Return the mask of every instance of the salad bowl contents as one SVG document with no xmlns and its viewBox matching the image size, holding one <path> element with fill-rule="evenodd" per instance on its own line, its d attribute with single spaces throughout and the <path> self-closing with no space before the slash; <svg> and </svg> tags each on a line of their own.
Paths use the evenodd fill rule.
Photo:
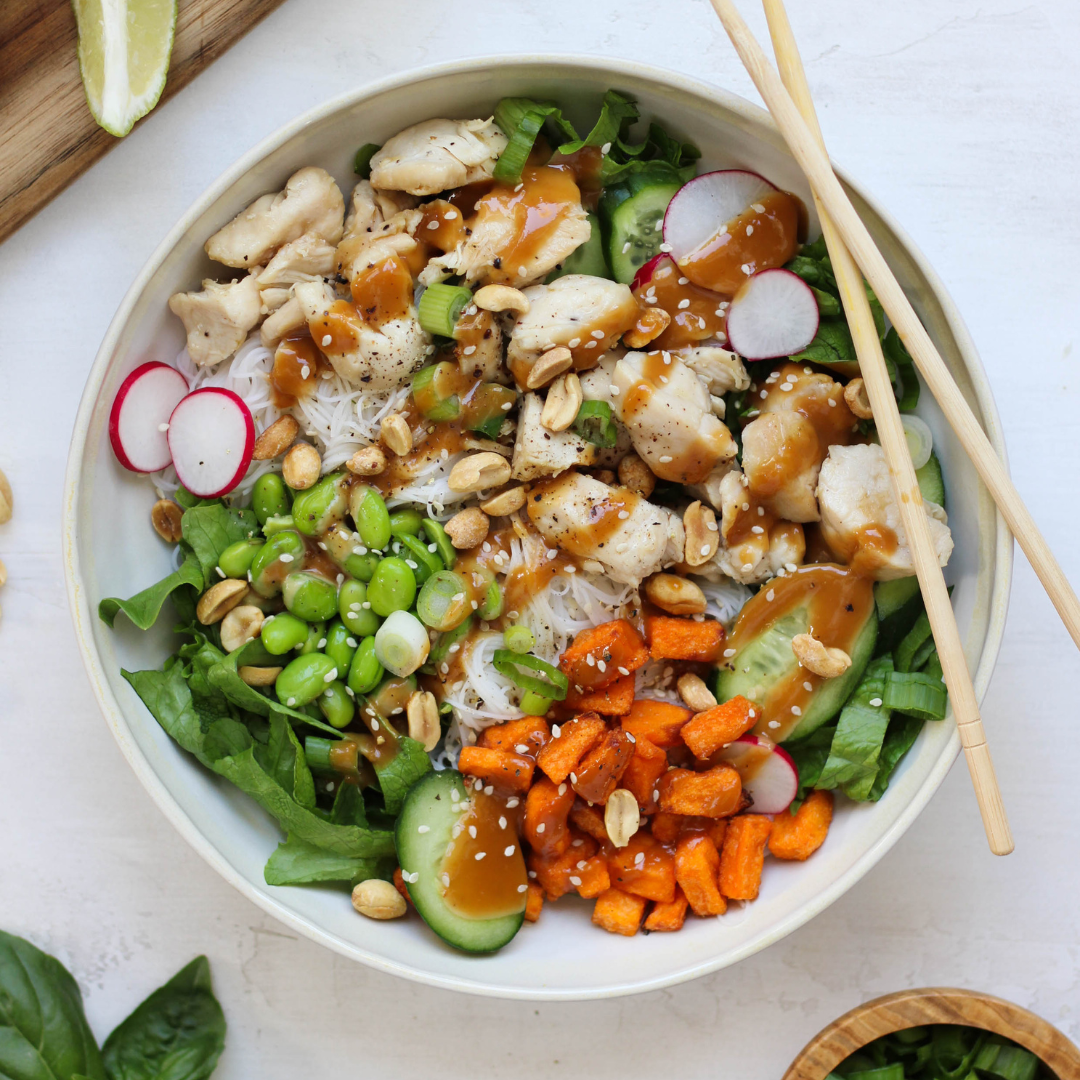
<svg viewBox="0 0 1080 1080">
<path fill-rule="evenodd" d="M 945 719 L 947 695 L 826 251 L 789 176 L 701 166 L 699 149 L 659 111 L 643 121 L 635 94 L 609 89 L 584 124 L 570 103 L 542 95 L 493 98 L 476 112 L 403 116 L 399 130 L 355 152 L 348 186 L 313 156 L 201 237 L 215 270 L 178 283 L 167 303 L 186 343 L 177 358 L 139 365 L 115 392 L 109 434 L 117 465 L 144 478 L 145 514 L 176 553 L 169 574 L 128 598 L 101 598 L 98 615 L 128 638 L 127 621 L 158 642 L 167 625 L 177 632 L 165 663 L 125 664 L 123 677 L 171 740 L 276 821 L 282 839 L 261 851 L 264 896 L 311 894 L 392 941 L 420 921 L 456 951 L 486 954 L 591 923 L 620 939 L 713 924 L 738 928 L 763 889 L 783 896 L 813 864 L 836 857 L 833 824 L 882 799 L 924 726 Z M 914 414 L 920 386 L 902 344 L 875 307 L 941 565 L 954 553 L 943 470 L 929 427 Z"/>
</svg>

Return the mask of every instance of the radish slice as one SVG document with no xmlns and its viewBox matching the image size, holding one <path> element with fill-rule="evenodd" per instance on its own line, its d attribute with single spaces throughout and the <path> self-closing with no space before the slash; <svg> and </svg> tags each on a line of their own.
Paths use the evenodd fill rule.
<svg viewBox="0 0 1080 1080">
<path fill-rule="evenodd" d="M 641 266 L 635 275 L 631 287 L 633 291 L 645 285 L 650 281 L 660 262 L 664 259 L 669 257 L 664 253 L 660 253 L 654 256 Z"/>
<path fill-rule="evenodd" d="M 741 775 L 744 789 L 753 799 L 753 812 L 768 814 L 779 814 L 788 808 L 798 792 L 799 782 L 798 770 L 791 756 L 780 746 L 771 744 L 753 735 L 745 735 L 723 749 L 719 757 L 737 769 Z"/>
<path fill-rule="evenodd" d="M 664 241 L 677 263 L 717 235 L 725 224 L 745 211 L 753 202 L 778 189 L 766 179 L 755 173 L 743 170 L 724 170 L 703 174 L 689 181 L 675 194 L 668 205 L 663 224 Z"/>
<path fill-rule="evenodd" d="M 248 408 L 241 398 L 230 390 L 208 386 L 190 393 L 177 405 L 169 420 L 168 440 L 174 466 L 181 482 L 192 494 L 202 498 L 216 498 L 233 490 L 244 476 L 252 459 L 255 437 L 253 420 Z"/>
<path fill-rule="evenodd" d="M 166 434 L 168 421 L 177 404 L 188 392 L 187 380 L 177 370 L 161 362 L 152 361 L 141 365 L 129 374 L 120 386 L 111 408 L 109 420 L 109 436 L 115 455 L 124 468 L 137 473 L 156 472 L 166 467 L 172 458 Z"/>
<path fill-rule="evenodd" d="M 816 335 L 819 322 L 818 304 L 811 288 L 800 278 L 788 270 L 777 268 L 763 271 L 749 278 L 733 299 L 727 314 L 726 331 L 732 350 L 749 360 L 769 359 L 794 354 L 807 347 Z"/>
</svg>

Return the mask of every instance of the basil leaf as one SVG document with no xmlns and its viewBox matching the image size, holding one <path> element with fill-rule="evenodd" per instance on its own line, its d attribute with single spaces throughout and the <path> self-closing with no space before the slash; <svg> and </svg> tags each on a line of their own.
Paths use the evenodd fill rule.
<svg viewBox="0 0 1080 1080">
<path fill-rule="evenodd" d="M 339 855 L 311 845 L 290 833 L 286 841 L 280 844 L 268 861 L 264 870 L 264 879 L 268 885 L 297 885 L 324 882 L 346 882 L 350 884 L 372 878 L 391 880 L 397 863 L 395 857 L 363 858 Z"/>
<path fill-rule="evenodd" d="M 70 1080 L 78 1074 L 93 1080 L 105 1080 L 106 1074 L 96 1042 L 86 1020 L 78 985 L 61 963 L 21 938 L 0 931 L 0 1076 L 8 1080 Z"/>
<path fill-rule="evenodd" d="M 166 599 L 184 586 L 191 586 L 200 591 L 205 587 L 203 571 L 197 557 L 189 553 L 180 568 L 157 583 L 127 599 L 107 598 L 101 600 L 98 607 L 99 618 L 112 628 L 117 613 L 121 611 L 141 630 L 149 629 L 155 622 Z"/>
<path fill-rule="evenodd" d="M 206 1080 L 212 1073 L 225 1046 L 226 1022 L 220 1006 L 213 994 L 207 957 L 199 956 L 140 1004 L 106 1039 L 103 1048 L 104 1063 L 109 1080 Z"/>
<path fill-rule="evenodd" d="M 418 779 L 432 769 L 431 762 L 421 743 L 406 736 L 400 736 L 398 740 L 398 752 L 384 765 L 375 762 L 376 773 L 385 804 L 386 812 L 393 817 L 400 811 L 408 791 Z"/>
<path fill-rule="evenodd" d="M 203 574 L 203 588 L 208 588 L 217 578 L 215 571 L 221 553 L 232 544 L 253 536 L 259 531 L 258 523 L 252 511 L 228 508 L 219 504 L 192 507 L 184 512 L 181 522 L 184 545 L 198 558 Z"/>
</svg>

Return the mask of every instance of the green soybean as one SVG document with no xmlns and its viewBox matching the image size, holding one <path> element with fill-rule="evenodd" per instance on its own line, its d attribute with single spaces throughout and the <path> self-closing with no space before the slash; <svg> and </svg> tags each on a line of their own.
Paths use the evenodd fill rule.
<svg viewBox="0 0 1080 1080">
<path fill-rule="evenodd" d="M 391 534 L 399 538 L 405 535 L 418 536 L 423 519 L 419 512 L 411 508 L 403 508 L 390 513 L 390 520 Z"/>
<path fill-rule="evenodd" d="M 294 521 L 291 514 L 271 516 L 263 525 L 263 530 L 264 534 L 267 538 L 283 531 L 295 529 Z"/>
<path fill-rule="evenodd" d="M 373 635 L 363 638 L 354 654 L 348 673 L 347 685 L 355 694 L 367 694 L 381 682 L 385 673 L 383 668 L 376 656 L 374 649 L 375 640 Z"/>
<path fill-rule="evenodd" d="M 384 550 L 391 540 L 390 514 L 382 497 L 377 491 L 366 485 L 357 485 L 352 490 L 350 497 L 350 512 L 356 528 L 364 545 L 371 549 Z"/>
<path fill-rule="evenodd" d="M 286 608 L 293 614 L 309 622 L 324 621 L 332 617 L 338 611 L 338 588 L 335 584 L 316 574 L 305 571 L 289 573 L 284 582 L 282 592 Z"/>
<path fill-rule="evenodd" d="M 314 652 L 296 658 L 289 663 L 278 676 L 275 685 L 275 692 L 282 703 L 291 708 L 300 708 L 315 701 L 319 696 L 338 675 L 333 659 L 322 653 Z"/>
<path fill-rule="evenodd" d="M 293 569 L 299 569 L 306 552 L 304 542 L 300 535 L 293 531 L 285 531 L 276 534 L 269 538 L 256 555 L 250 567 L 252 587 L 262 596 L 273 596 L 280 593 L 283 581 Z"/>
<path fill-rule="evenodd" d="M 369 552 L 360 542 L 360 537 L 341 523 L 333 523 L 321 535 L 320 545 L 334 563 L 351 576 L 365 582 L 370 580 L 379 559 L 379 555 Z"/>
<path fill-rule="evenodd" d="M 288 494 L 281 474 L 267 473 L 257 478 L 252 491 L 252 508 L 261 526 L 272 516 L 288 514 L 290 505 Z"/>
<path fill-rule="evenodd" d="M 403 559 L 396 557 L 387 557 L 380 561 L 370 582 L 367 587 L 367 598 L 376 614 L 385 617 L 397 610 L 407 611 L 412 607 L 417 591 L 416 576 Z"/>
<path fill-rule="evenodd" d="M 262 643 L 267 652 L 273 655 L 282 655 L 304 644 L 308 636 L 309 624 L 286 612 L 274 616 L 264 621 L 260 634 Z"/>
<path fill-rule="evenodd" d="M 300 649 L 300 655 L 306 655 L 322 651 L 326 641 L 326 623 L 321 621 L 308 624 L 308 632 L 305 640 Z"/>
<path fill-rule="evenodd" d="M 450 539 L 441 523 L 431 518 L 425 518 L 422 523 L 423 530 L 427 536 L 429 542 L 436 545 L 437 552 L 447 569 L 453 569 L 457 557 L 457 553 Z"/>
<path fill-rule="evenodd" d="M 238 579 L 245 578 L 256 555 L 263 545 L 261 540 L 242 540 L 230 545 L 221 552 L 218 562 L 218 567 L 226 577 Z"/>
<path fill-rule="evenodd" d="M 339 680 L 334 680 L 321 692 L 316 700 L 319 708 L 327 721 L 332 726 L 339 729 L 347 727 L 352 720 L 355 712 L 355 705 L 353 700 L 347 692 L 345 683 Z"/>
<path fill-rule="evenodd" d="M 326 632 L 326 644 L 323 651 L 333 659 L 340 672 L 345 672 L 349 670 L 357 645 L 357 640 L 339 617 L 335 618 L 329 625 Z"/>
<path fill-rule="evenodd" d="M 296 527 L 302 534 L 310 536 L 322 535 L 331 525 L 344 520 L 348 502 L 348 487 L 344 475 L 339 473 L 326 476 L 312 487 L 295 496 L 292 508 L 292 514 Z"/>
<path fill-rule="evenodd" d="M 361 581 L 347 580 L 342 584 L 338 597 L 338 611 L 342 621 L 352 634 L 358 638 L 373 635 L 378 629 L 381 621 L 368 602 L 368 586 Z"/>
<path fill-rule="evenodd" d="M 435 554 L 429 551 L 426 544 L 418 537 L 406 534 L 398 538 L 400 545 L 404 549 L 401 553 L 408 563 L 416 563 L 414 570 L 418 585 L 422 585 L 434 574 L 444 570 L 443 561 Z"/>
</svg>

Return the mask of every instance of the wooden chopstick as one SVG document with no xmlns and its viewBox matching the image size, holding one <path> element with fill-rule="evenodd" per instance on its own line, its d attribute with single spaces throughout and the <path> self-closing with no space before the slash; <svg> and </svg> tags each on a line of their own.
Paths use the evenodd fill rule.
<svg viewBox="0 0 1080 1080">
<path fill-rule="evenodd" d="M 1036 573 L 1074 641 L 1080 648 L 1080 603 L 1042 535 L 903 292 L 835 176 L 825 153 L 821 150 L 795 104 L 731 0 L 710 0 L 792 152 L 860 268 L 867 278 L 922 375 Z"/>
<path fill-rule="evenodd" d="M 884 453 L 888 464 L 900 514 L 911 551 L 990 848 L 997 855 L 1009 854 L 1014 846 L 948 591 L 936 556 L 918 483 L 861 273 L 815 192 L 814 198 Z M 824 153 L 825 147 L 800 55 L 782 0 L 763 0 L 781 79 Z"/>
</svg>

